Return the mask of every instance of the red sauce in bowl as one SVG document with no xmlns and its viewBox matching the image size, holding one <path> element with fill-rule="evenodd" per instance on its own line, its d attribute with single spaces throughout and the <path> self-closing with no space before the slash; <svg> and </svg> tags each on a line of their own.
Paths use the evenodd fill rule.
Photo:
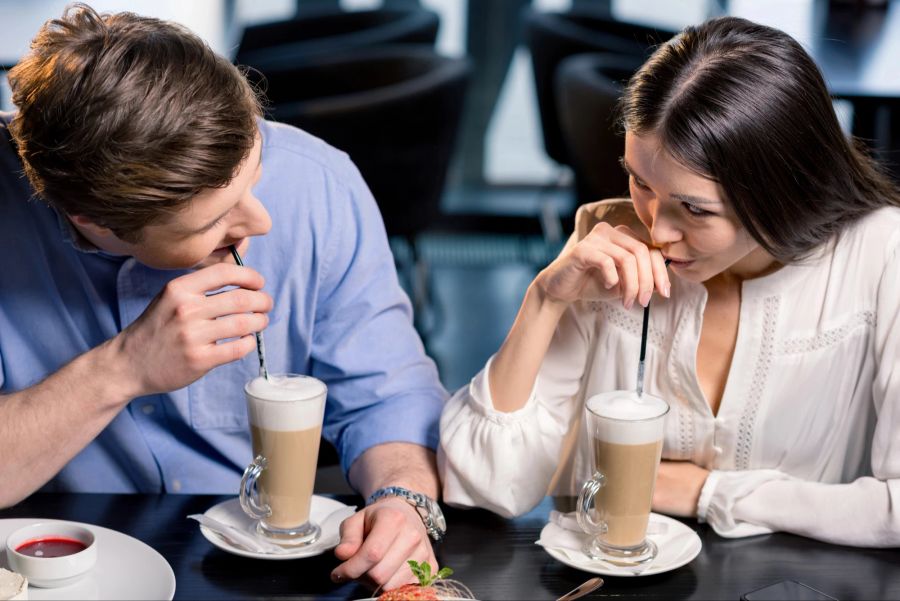
<svg viewBox="0 0 900 601">
<path fill-rule="evenodd" d="M 27 541 L 18 546 L 15 550 L 19 553 L 27 556 L 49 558 L 68 556 L 80 552 L 87 548 L 87 545 L 78 540 L 57 536 L 48 536 Z"/>
</svg>

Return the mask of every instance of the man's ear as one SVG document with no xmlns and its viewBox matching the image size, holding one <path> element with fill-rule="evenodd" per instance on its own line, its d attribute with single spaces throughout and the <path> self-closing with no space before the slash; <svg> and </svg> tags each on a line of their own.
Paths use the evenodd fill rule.
<svg viewBox="0 0 900 601">
<path fill-rule="evenodd" d="M 73 224 L 80 230 L 98 237 L 107 237 L 113 232 L 108 228 L 97 224 L 89 218 L 81 215 L 68 215 L 68 217 Z"/>
</svg>

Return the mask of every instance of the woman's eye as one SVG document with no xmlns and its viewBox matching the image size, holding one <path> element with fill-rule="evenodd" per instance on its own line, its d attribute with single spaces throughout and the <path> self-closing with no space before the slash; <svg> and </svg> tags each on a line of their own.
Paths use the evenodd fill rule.
<svg viewBox="0 0 900 601">
<path fill-rule="evenodd" d="M 637 187 L 644 190 L 648 190 L 649 188 L 645 183 L 631 175 L 632 179 L 632 180 L 636 187 Z"/>
<path fill-rule="evenodd" d="M 683 205 L 688 213 L 695 216 L 707 216 L 712 214 L 711 212 L 701 209 L 695 205 L 684 201 Z"/>
</svg>

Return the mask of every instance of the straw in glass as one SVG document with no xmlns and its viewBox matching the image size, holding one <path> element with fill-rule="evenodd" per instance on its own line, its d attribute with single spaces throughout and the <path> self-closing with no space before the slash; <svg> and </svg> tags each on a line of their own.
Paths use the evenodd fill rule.
<svg viewBox="0 0 900 601">
<path fill-rule="evenodd" d="M 645 366 L 646 349 L 648 334 L 650 301 L 644 309 L 639 360 L 637 375 L 637 383 L 636 390 L 638 398 L 642 397 Z M 665 259 L 665 265 L 668 266 L 671 260 Z"/>
<path fill-rule="evenodd" d="M 268 380 L 268 374 L 265 362 L 265 350 L 262 332 L 256 332 L 255 334 L 259 363 L 259 375 Z M 234 259 L 237 265 L 242 266 L 244 265 L 239 253 L 234 245 L 230 245 L 229 248 Z"/>
</svg>

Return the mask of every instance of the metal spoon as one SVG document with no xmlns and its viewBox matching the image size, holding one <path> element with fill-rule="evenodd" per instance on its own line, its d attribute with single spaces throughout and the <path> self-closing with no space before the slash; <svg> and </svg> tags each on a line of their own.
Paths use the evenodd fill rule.
<svg viewBox="0 0 900 601">
<path fill-rule="evenodd" d="M 603 579 L 599 577 L 595 577 L 588 580 L 576 588 L 558 598 L 556 601 L 572 601 L 590 593 L 601 587 L 604 583 Z"/>
</svg>

